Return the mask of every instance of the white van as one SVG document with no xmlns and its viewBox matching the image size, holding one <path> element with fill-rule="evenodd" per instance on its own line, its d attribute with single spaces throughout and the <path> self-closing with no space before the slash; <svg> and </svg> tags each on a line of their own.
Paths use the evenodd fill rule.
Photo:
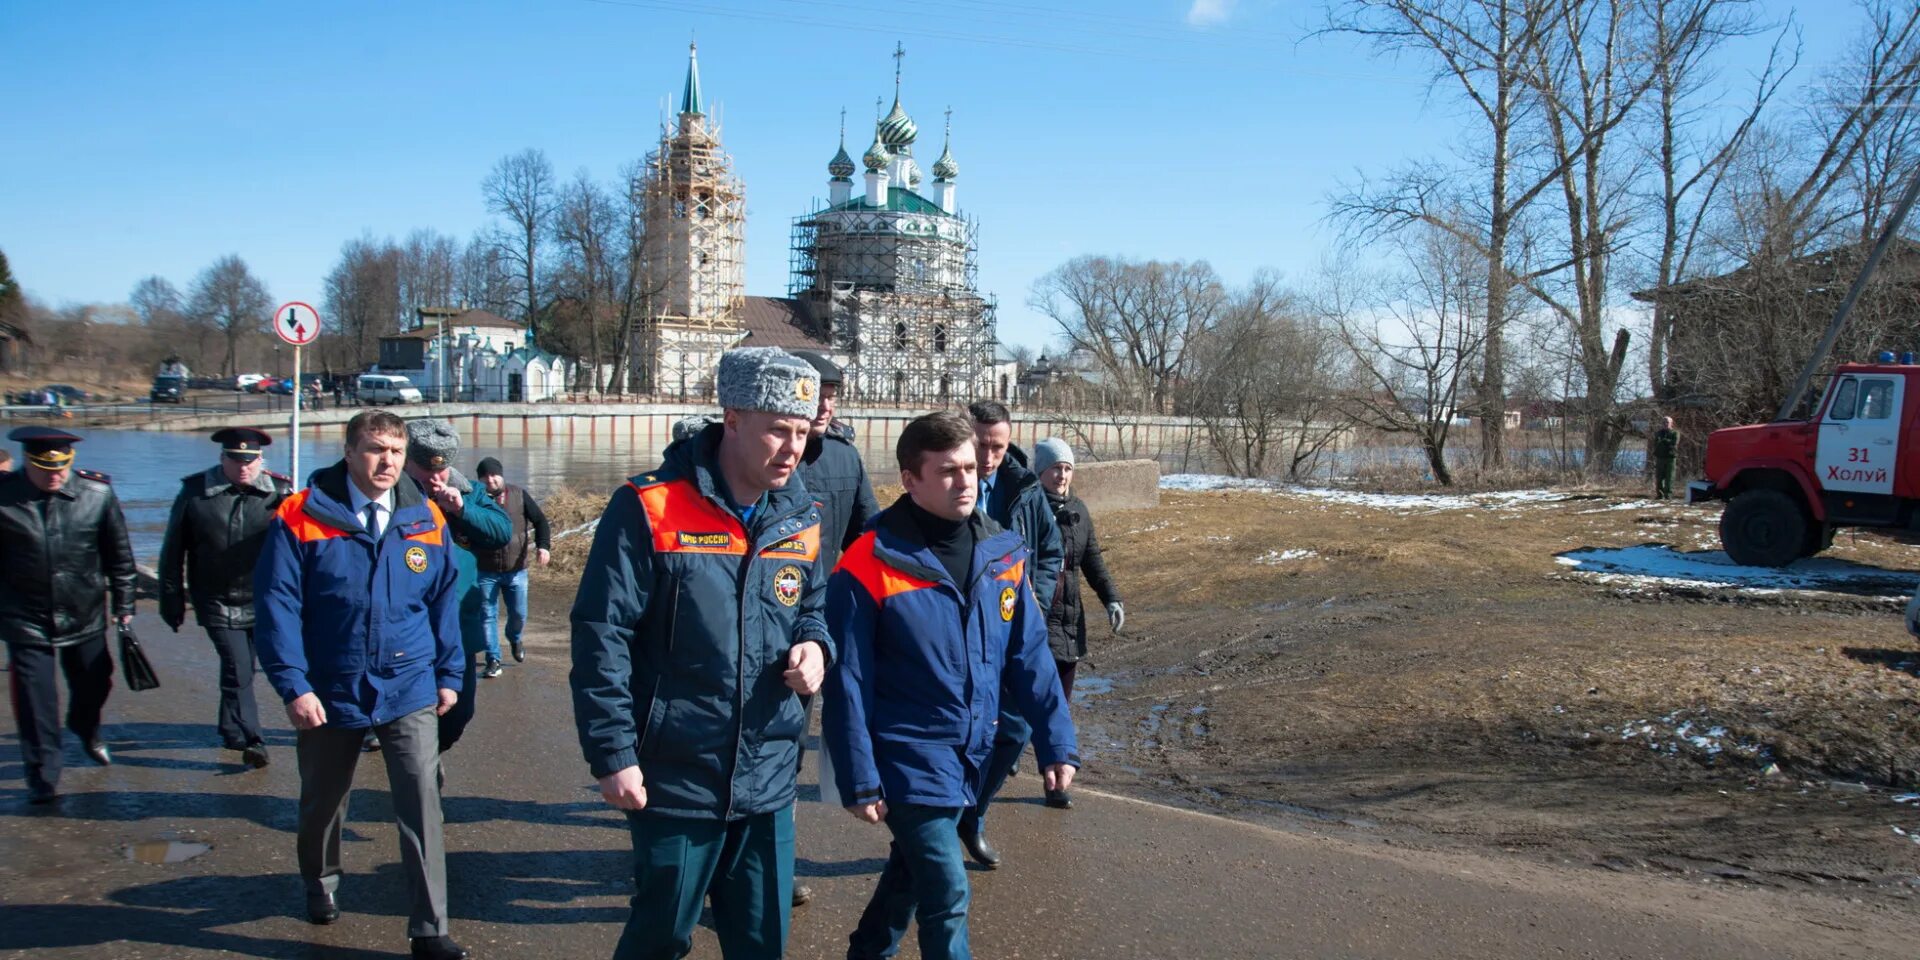
<svg viewBox="0 0 1920 960">
<path fill-rule="evenodd" d="M 367 374 L 359 377 L 357 383 L 358 400 L 362 404 L 410 404 L 425 402 L 422 393 L 404 376 L 393 375 Z"/>
</svg>

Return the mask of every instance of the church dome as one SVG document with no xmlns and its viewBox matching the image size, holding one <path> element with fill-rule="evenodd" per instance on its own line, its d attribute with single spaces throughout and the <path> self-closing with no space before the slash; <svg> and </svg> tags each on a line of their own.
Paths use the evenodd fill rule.
<svg viewBox="0 0 1920 960">
<path fill-rule="evenodd" d="M 849 179 L 855 171 L 855 164 L 846 151 L 843 143 L 829 163 L 828 170 L 831 176 L 837 180 Z"/>
<path fill-rule="evenodd" d="M 909 146 L 917 139 L 918 127 L 908 115 L 897 97 L 890 112 L 880 123 L 878 132 L 881 140 L 889 149 Z"/>
<path fill-rule="evenodd" d="M 873 143 L 864 154 L 863 159 L 866 170 L 870 173 L 880 172 L 892 161 L 892 153 L 877 130 L 875 139 Z"/>
<path fill-rule="evenodd" d="M 931 169 L 935 179 L 943 181 L 951 181 L 957 177 L 958 169 L 956 161 L 952 158 L 950 145 L 943 149 L 942 155 L 936 160 Z"/>
</svg>

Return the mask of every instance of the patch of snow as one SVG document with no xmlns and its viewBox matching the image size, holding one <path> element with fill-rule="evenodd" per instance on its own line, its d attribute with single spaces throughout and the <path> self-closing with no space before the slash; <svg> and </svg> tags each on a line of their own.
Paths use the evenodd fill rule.
<svg viewBox="0 0 1920 960">
<path fill-rule="evenodd" d="M 1254 563 L 1264 565 L 1277 565 L 1281 563 L 1297 560 L 1301 560 L 1317 556 L 1317 552 L 1309 549 L 1289 549 L 1284 551 L 1278 550 L 1270 550 L 1254 559 Z"/>
<path fill-rule="evenodd" d="M 1687 717 L 1687 713 L 1704 714 L 1704 709 L 1676 711 L 1653 720 L 1637 720 L 1623 725 L 1617 730 L 1621 742 L 1644 742 L 1650 750 L 1676 756 L 1685 755 L 1711 759 L 1727 753 L 1746 759 L 1766 760 L 1769 752 L 1762 746 L 1733 739 L 1725 726 L 1715 724 L 1703 716 Z M 1614 733 L 1613 727 L 1603 727 L 1602 732 Z"/>
<path fill-rule="evenodd" d="M 1817 557 L 1799 560 L 1784 568 L 1752 567 L 1736 564 L 1721 550 L 1682 553 L 1665 544 L 1644 544 L 1630 547 L 1577 549 L 1555 556 L 1556 563 L 1594 582 L 1640 586 L 1679 586 L 1720 589 L 1735 589 L 1758 595 L 1790 590 L 1832 590 L 1839 587 L 1856 594 L 1863 587 L 1880 590 L 1887 597 L 1903 597 L 1912 592 L 1916 577 L 1911 573 L 1886 570 L 1837 559 Z"/>
<path fill-rule="evenodd" d="M 1169 474 L 1160 478 L 1160 489 L 1190 492 L 1233 490 L 1270 493 L 1323 502 L 1401 512 L 1437 512 L 1455 510 L 1510 508 L 1519 505 L 1542 504 L 1564 500 L 1566 495 L 1550 490 L 1540 489 L 1467 494 L 1383 494 L 1278 483 L 1271 481 L 1202 474 Z"/>
</svg>

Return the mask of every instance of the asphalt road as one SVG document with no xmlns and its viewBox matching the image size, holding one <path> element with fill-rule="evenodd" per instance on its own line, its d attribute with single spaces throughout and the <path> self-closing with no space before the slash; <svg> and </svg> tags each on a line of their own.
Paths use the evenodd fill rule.
<svg viewBox="0 0 1920 960">
<path fill-rule="evenodd" d="M 1017 777 L 991 828 L 1008 861 L 998 872 L 974 871 L 973 944 L 981 958 L 1554 957 L 1713 958 L 1909 956 L 1920 927 L 1914 917 L 1817 896 L 1615 875 L 1582 864 L 1560 868 L 1411 850 L 1337 836 L 1248 824 L 1102 792 L 1096 760 L 1070 813 L 1043 808 L 1034 775 Z M 115 766 L 94 768 L 71 740 L 58 808 L 27 807 L 11 716 L 0 718 L 0 956 L 97 958 L 246 956 L 360 958 L 404 956 L 405 901 L 381 760 L 366 756 L 350 804 L 341 923 L 323 928 L 305 924 L 292 847 L 297 779 L 289 729 L 264 681 L 259 685 L 275 763 L 249 772 L 215 744 L 215 656 L 195 628 L 176 635 L 145 614 L 137 624 L 165 685 L 145 694 L 117 690 L 107 709 Z M 563 639 L 556 632 L 532 638 L 529 661 L 482 685 L 478 719 L 448 758 L 447 841 L 453 935 L 480 958 L 609 956 L 627 907 L 629 850 L 623 819 L 604 808 L 578 755 L 571 723 Z M 885 855 L 885 832 L 822 806 L 811 768 L 802 778 L 797 874 L 817 897 L 794 915 L 790 956 L 837 958 Z M 173 863 L 136 861 L 196 851 L 167 843 L 208 845 L 204 853 Z M 715 940 L 703 929 L 694 956 L 718 957 Z"/>
</svg>

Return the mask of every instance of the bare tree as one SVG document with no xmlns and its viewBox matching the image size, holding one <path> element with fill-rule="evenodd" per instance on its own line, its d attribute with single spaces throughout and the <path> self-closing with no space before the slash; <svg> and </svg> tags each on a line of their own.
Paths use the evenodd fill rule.
<svg viewBox="0 0 1920 960">
<path fill-rule="evenodd" d="M 1697 270 L 1715 265 L 1709 257 L 1700 256 L 1707 236 L 1704 232 L 1734 161 L 1766 108 L 1799 59 L 1785 51 L 1786 28 L 1776 37 L 1765 64 L 1753 83 L 1750 99 L 1724 130 L 1702 135 L 1696 132 L 1720 101 L 1712 58 L 1728 40 L 1755 34 L 1760 30 L 1750 0 L 1650 0 L 1646 10 L 1652 32 L 1653 84 L 1648 101 L 1646 146 L 1659 187 L 1653 201 L 1658 231 L 1649 285 L 1660 289 L 1696 275 Z M 1649 385 L 1656 410 L 1671 409 L 1675 389 L 1666 358 L 1673 344 L 1672 312 L 1665 300 L 1656 300 L 1651 313 L 1647 355 Z"/>
<path fill-rule="evenodd" d="M 492 236 L 482 231 L 470 239 L 461 252 L 457 265 L 456 294 L 460 301 L 471 307 L 488 311 L 507 318 L 517 312 L 514 302 L 516 282 L 513 268 Z"/>
<path fill-rule="evenodd" d="M 518 268 L 523 314 L 531 335 L 538 336 L 539 287 L 537 275 L 540 243 L 549 233 L 555 205 L 555 174 L 543 151 L 530 149 L 500 160 L 481 184 L 488 211 L 508 221 L 499 242 L 503 256 Z"/>
<path fill-rule="evenodd" d="M 1176 394 L 1188 372 L 1189 347 L 1217 321 L 1226 302 L 1226 291 L 1207 262 L 1131 261 L 1119 258 L 1084 256 L 1069 261 L 1036 282 L 1029 303 L 1052 319 L 1072 346 L 1092 359 L 1117 412 L 1166 414 L 1174 412 Z"/>
<path fill-rule="evenodd" d="M 1364 182 L 1333 202 L 1333 215 L 1361 240 L 1420 224 L 1437 226 L 1474 245 L 1485 262 L 1482 369 L 1475 390 L 1482 421 L 1482 464 L 1491 468 L 1505 462 L 1506 320 L 1510 295 L 1526 271 L 1513 263 L 1511 245 L 1529 207 L 1557 180 L 1557 168 L 1527 169 L 1521 164 L 1529 150 L 1524 129 L 1534 102 L 1528 81 L 1537 48 L 1553 21 L 1553 0 L 1331 0 L 1325 32 L 1352 33 L 1370 40 L 1386 55 L 1411 53 L 1433 61 L 1435 83 L 1453 86 L 1480 119 L 1481 154 L 1468 160 L 1470 173 L 1450 171 L 1432 164 L 1414 165 L 1375 184 Z M 1481 178 L 1471 187 L 1463 186 L 1472 175 Z"/>
<path fill-rule="evenodd" d="M 201 272 L 193 283 L 188 308 L 190 313 L 223 332 L 227 346 L 221 368 L 223 375 L 235 375 L 238 345 L 243 334 L 263 330 L 273 308 L 273 301 L 263 284 L 253 276 L 244 261 L 237 255 L 229 255 L 221 258 Z"/>
<path fill-rule="evenodd" d="M 1339 415 L 1341 373 L 1347 362 L 1341 342 L 1272 274 L 1262 272 L 1243 291 L 1235 292 L 1221 319 L 1195 346 L 1194 372 L 1188 398 L 1189 409 L 1201 422 L 1212 450 L 1234 475 L 1249 477 L 1263 476 L 1282 463 L 1288 476 L 1297 479 L 1311 472 L 1323 451 L 1347 428 Z"/>
<path fill-rule="evenodd" d="M 335 370 L 357 371 L 365 369 L 378 356 L 378 338 L 397 331 L 398 318 L 406 308 L 400 294 L 401 253 L 388 241 L 377 241 L 369 234 L 343 244 L 339 260 L 324 282 L 324 299 L 329 320 L 338 327 L 339 334 L 321 340 L 322 364 Z"/>
<path fill-rule="evenodd" d="M 1485 341 L 1485 264 L 1478 246 L 1438 227 L 1395 235 L 1396 273 L 1374 283 L 1330 270 L 1318 305 L 1352 360 L 1358 385 L 1348 405 L 1349 416 L 1358 424 L 1381 431 L 1410 434 L 1420 448 L 1436 481 L 1446 486 L 1454 482 L 1446 452 L 1463 393 L 1480 361 Z"/>
<path fill-rule="evenodd" d="M 396 323 L 406 324 L 410 311 L 423 306 L 453 306 L 458 298 L 459 244 L 454 238 L 430 229 L 418 229 L 410 233 L 404 242 L 394 247 L 398 257 L 398 302 L 402 316 L 396 317 Z"/>
<path fill-rule="evenodd" d="M 552 222 L 553 238 L 560 247 L 555 285 L 573 305 L 576 322 L 584 328 L 584 343 L 566 343 L 569 353 L 591 357 L 591 389 L 596 393 L 605 392 L 608 358 L 602 346 L 612 333 L 605 328 L 616 319 L 615 300 L 619 287 L 614 249 L 618 241 L 621 219 L 614 200 L 583 169 L 559 191 L 558 202 Z"/>
</svg>

